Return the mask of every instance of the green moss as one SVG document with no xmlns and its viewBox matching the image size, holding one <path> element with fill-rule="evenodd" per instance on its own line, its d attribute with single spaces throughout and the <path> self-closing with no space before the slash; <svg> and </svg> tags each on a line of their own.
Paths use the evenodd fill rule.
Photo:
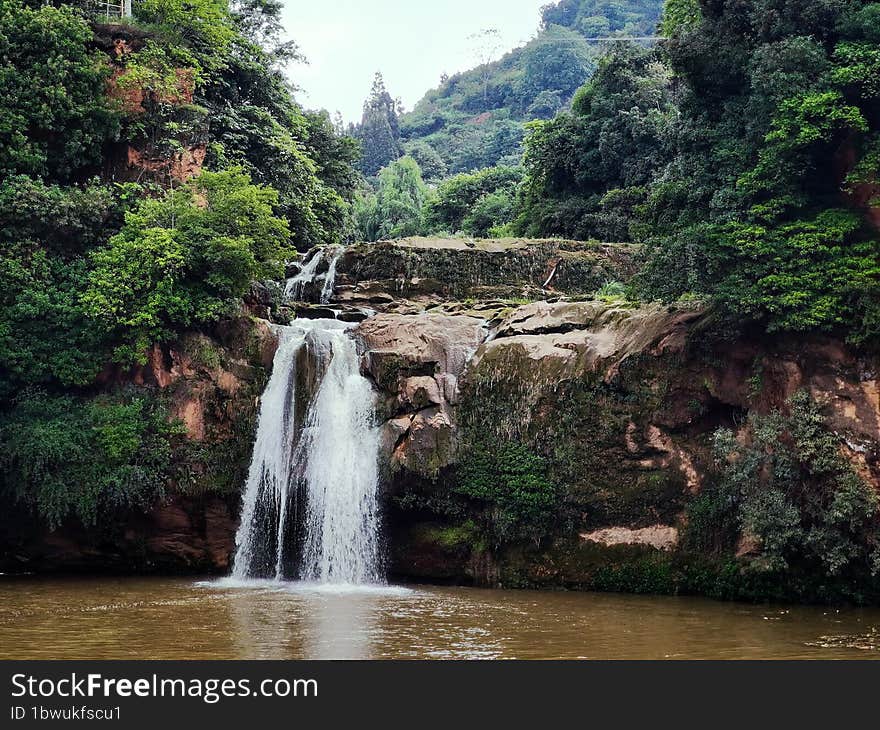
<svg viewBox="0 0 880 730">
<path fill-rule="evenodd" d="M 453 488 L 454 492 L 488 507 L 489 527 L 496 541 L 503 542 L 518 539 L 538 539 L 547 534 L 559 506 L 558 487 L 547 478 L 547 466 L 545 460 L 521 444 L 510 442 L 501 444 L 479 440 L 466 443 Z"/>
<path fill-rule="evenodd" d="M 199 335 L 195 335 L 183 338 L 183 345 L 185 353 L 190 357 L 194 366 L 198 368 L 204 368 L 208 370 L 216 370 L 223 366 L 223 354 L 221 349 L 207 337 Z"/>
<path fill-rule="evenodd" d="M 424 525 L 417 531 L 417 536 L 420 541 L 437 545 L 445 549 L 453 550 L 464 549 L 479 553 L 486 551 L 488 547 L 484 533 L 474 520 L 470 520 L 446 526 L 436 525 Z"/>
<path fill-rule="evenodd" d="M 624 468 L 619 463 L 616 470 L 610 468 L 597 477 L 602 481 L 592 481 L 570 488 L 571 500 L 586 511 L 585 527 L 599 527 L 609 525 L 624 525 L 635 527 L 674 522 L 678 513 L 682 510 L 686 481 L 684 477 L 678 470 L 671 469 L 642 472 Z"/>
<path fill-rule="evenodd" d="M 354 247 L 341 269 L 357 280 L 385 280 L 390 276 L 400 279 L 432 279 L 443 283 L 447 295 L 462 298 L 489 291 L 498 296 L 510 295 L 514 298 L 521 298 L 511 291 L 530 287 L 541 288 L 548 277 L 548 261 L 558 261 L 553 286 L 561 292 L 587 294 L 599 289 L 608 279 L 625 279 L 632 273 L 633 250 L 613 249 L 595 244 L 569 242 L 570 251 L 564 251 L 561 241 L 493 241 L 484 247 L 478 240 L 472 248 L 445 245 L 443 240 L 433 247 L 425 240 L 418 246 L 409 246 L 406 241 Z"/>
</svg>

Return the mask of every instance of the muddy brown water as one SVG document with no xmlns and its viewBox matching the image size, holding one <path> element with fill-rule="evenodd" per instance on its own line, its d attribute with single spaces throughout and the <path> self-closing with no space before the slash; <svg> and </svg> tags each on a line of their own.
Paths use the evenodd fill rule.
<svg viewBox="0 0 880 730">
<path fill-rule="evenodd" d="M 295 584 L 238 584 L 227 581 L 199 582 L 183 579 L 43 579 L 0 576 L 0 659 L 303 659 L 339 658 L 488 659 L 715 659 L 880 658 L 880 610 L 795 606 L 760 606 L 715 602 L 696 598 L 650 597 L 605 594 L 486 590 L 416 586 L 366 589 L 335 589 Z"/>
</svg>

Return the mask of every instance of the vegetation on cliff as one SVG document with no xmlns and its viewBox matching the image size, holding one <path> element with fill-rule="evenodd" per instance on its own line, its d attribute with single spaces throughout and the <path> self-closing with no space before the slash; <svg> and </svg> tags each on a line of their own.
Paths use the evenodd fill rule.
<svg viewBox="0 0 880 730">
<path fill-rule="evenodd" d="M 844 574 L 857 580 L 880 573 L 880 502 L 876 493 L 841 455 L 839 438 L 827 429 L 824 413 L 803 390 L 790 399 L 788 414 L 776 411 L 766 415 L 751 414 L 747 442 L 728 429 L 720 429 L 715 435 L 716 467 L 712 484 L 688 507 L 688 547 L 706 553 L 733 552 L 741 538 L 741 551 L 749 556 L 750 569 L 778 575 L 792 569 L 833 577 Z"/>
<path fill-rule="evenodd" d="M 229 6 L 224 0 L 145 0 L 135 3 L 132 23 L 106 26 L 92 21 L 82 4 L 0 0 L 0 79 L 6 92 L 0 102 L 0 443 L 4 498 L 22 500 L 53 525 L 72 515 L 93 523 L 104 509 L 149 505 L 168 481 L 168 440 L 175 432 L 151 389 L 124 396 L 106 392 L 107 373 L 145 360 L 154 343 L 171 342 L 190 327 L 208 327 L 237 312 L 253 280 L 280 275 L 294 249 L 343 239 L 357 182 L 355 141 L 339 136 L 324 114 L 305 113 L 295 104 L 279 65 L 296 50 L 279 42 L 278 4 L 258 1 Z M 114 422 L 128 434 L 126 444 L 110 443 L 106 429 Z"/>
</svg>

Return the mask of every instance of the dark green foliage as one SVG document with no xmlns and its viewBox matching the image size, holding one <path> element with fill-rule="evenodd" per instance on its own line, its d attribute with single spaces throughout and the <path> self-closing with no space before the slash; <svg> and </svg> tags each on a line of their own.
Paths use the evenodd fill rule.
<svg viewBox="0 0 880 730">
<path fill-rule="evenodd" d="M 880 571 L 880 504 L 876 495 L 840 454 L 840 439 L 828 429 L 820 409 L 801 391 L 789 403 L 790 415 L 775 412 L 765 416 L 751 415 L 748 440 L 737 438 L 733 432 L 722 428 L 714 438 L 719 471 L 716 483 L 689 508 L 689 541 L 691 548 L 729 550 L 736 530 L 758 541 L 758 553 L 750 560 L 754 569 L 777 573 L 793 568 L 804 569 L 828 576 L 851 575 L 859 578 Z"/>
<path fill-rule="evenodd" d="M 113 139 L 119 128 L 118 118 L 104 92 L 111 69 L 105 56 L 88 48 L 91 32 L 84 20 L 69 7 L 56 8 L 45 6 L 34 9 L 27 7 L 19 0 L 0 0 L 0 87 L 3 91 L 0 101 L 0 179 L 15 174 L 47 176 L 60 182 L 66 182 L 100 166 L 105 144 Z"/>
<path fill-rule="evenodd" d="M 210 144 L 207 162 L 213 170 L 235 165 L 243 166 L 256 182 L 274 187 L 279 192 L 279 212 L 288 219 L 297 247 L 305 250 L 315 245 L 340 242 L 356 183 L 353 166 L 357 153 L 353 140 L 338 134 L 324 114 L 304 114 L 294 102 L 281 72 L 271 67 L 271 59 L 263 49 L 244 38 L 235 37 L 223 73 L 212 75 L 208 83 L 196 91 L 210 114 Z"/>
<path fill-rule="evenodd" d="M 106 331 L 100 324 L 88 318 L 79 298 L 88 281 L 88 261 L 83 258 L 67 261 L 48 256 L 45 251 L 24 246 L 8 247 L 0 260 L 0 398 L 10 397 L 21 384 L 59 383 L 65 386 L 89 384 L 101 369 L 108 354 Z"/>
<path fill-rule="evenodd" d="M 670 37 L 682 32 L 699 22 L 701 13 L 699 0 L 666 0 L 660 27 L 662 35 Z"/>
<path fill-rule="evenodd" d="M 526 142 L 524 161 L 526 175 L 514 229 L 518 234 L 535 236 L 558 235 L 581 239 L 630 240 L 629 228 L 635 209 L 647 193 L 644 188 L 660 170 L 667 156 L 666 131 L 676 112 L 671 99 L 669 75 L 656 53 L 629 46 L 621 46 L 601 60 L 597 74 L 575 94 L 571 112 L 561 114 L 551 121 L 532 123 Z"/>
<path fill-rule="evenodd" d="M 545 460 L 521 444 L 511 442 L 502 444 L 477 441 L 469 446 L 460 464 L 454 488 L 455 492 L 486 505 L 489 511 L 489 527 L 497 542 L 527 539 L 538 540 L 546 534 L 558 509 L 559 496 L 557 488 L 548 478 Z"/>
<path fill-rule="evenodd" d="M 880 125 L 877 106 L 878 39 L 874 24 L 880 4 L 861 0 L 813 1 L 796 4 L 766 0 L 754 3 L 724 4 L 703 1 L 697 14 L 683 2 L 675 4 L 680 16 L 672 25 L 673 37 L 665 47 L 673 69 L 682 83 L 681 116 L 671 128 L 674 150 L 665 170 L 651 187 L 638 229 L 650 244 L 650 260 L 642 281 L 642 294 L 670 299 L 693 292 L 718 298 L 732 317 L 761 321 L 769 330 L 834 330 L 846 333 L 853 341 L 868 342 L 876 336 L 880 312 L 878 233 L 863 222 L 864 188 L 876 178 L 876 159 L 871 155 Z"/>
<path fill-rule="evenodd" d="M 82 400 L 71 396 L 52 396 L 40 391 L 24 391 L 16 399 L 12 409 L 0 415 L 0 485 L 3 493 L 32 507 L 44 523 L 53 528 L 73 517 L 88 526 L 110 519 L 119 509 L 147 509 L 161 495 L 170 473 L 171 440 L 181 429 L 168 422 L 166 412 L 146 395 L 123 393 Z"/>
<path fill-rule="evenodd" d="M 423 140 L 418 140 L 407 144 L 405 150 L 407 155 L 413 158 L 418 164 L 426 181 L 437 182 L 446 177 L 447 173 L 447 167 L 445 162 L 436 150 L 427 142 Z"/>
<path fill-rule="evenodd" d="M 652 35 L 660 21 L 663 3 L 656 0 L 563 0 L 554 4 L 545 6 L 542 11 L 542 20 L 545 26 L 554 25 L 565 26 L 576 30 L 587 37 L 604 37 L 615 34 L 641 36 Z"/>
<path fill-rule="evenodd" d="M 162 42 L 176 57 L 177 62 L 195 68 L 200 75 L 210 76 L 224 69 L 237 34 L 234 19 L 225 0 L 188 0 L 184 3 L 179 0 L 137 0 L 132 6 L 137 20 L 162 38 Z"/>
<path fill-rule="evenodd" d="M 428 195 L 428 190 L 423 181 L 419 167 L 413 158 L 406 156 L 397 160 L 380 171 L 378 178 L 378 188 L 375 193 L 368 187 L 363 190 L 354 205 L 355 235 L 360 241 L 373 241 L 418 235 L 422 227 L 422 210 Z"/>
<path fill-rule="evenodd" d="M 7 397 L 24 385 L 43 384 L 82 385 L 90 383 L 103 366 L 108 353 L 106 329 L 87 316 L 80 302 L 80 294 L 86 288 L 90 264 L 87 253 L 119 228 L 125 210 L 143 192 L 138 185 L 102 185 L 96 182 L 80 187 L 61 187 L 23 176 L 14 176 L 0 183 L 0 374 L 0 399 Z"/>
<path fill-rule="evenodd" d="M 496 167 L 457 175 L 446 180 L 438 186 L 435 197 L 427 204 L 425 212 L 425 225 L 428 230 L 454 233 L 460 231 L 479 237 L 486 236 L 492 227 L 510 220 L 514 195 L 522 174 L 520 168 Z"/>
<path fill-rule="evenodd" d="M 352 135 L 361 142 L 362 154 L 359 166 L 364 175 L 371 177 L 375 175 L 383 168 L 401 156 L 402 150 L 399 120 L 399 102 L 392 97 L 385 86 L 382 74 L 377 72 L 375 76 L 370 95 L 364 105 L 362 119 L 359 125 L 352 129 Z"/>
<path fill-rule="evenodd" d="M 144 192 L 143 188 L 135 184 L 117 184 L 103 185 L 96 179 L 82 185 L 66 187 L 46 184 L 39 179 L 17 174 L 0 182 L 0 239 L 5 245 L 18 244 L 38 245 L 66 258 L 80 254 L 96 246 L 118 230 L 122 223 L 124 213 Z"/>
</svg>

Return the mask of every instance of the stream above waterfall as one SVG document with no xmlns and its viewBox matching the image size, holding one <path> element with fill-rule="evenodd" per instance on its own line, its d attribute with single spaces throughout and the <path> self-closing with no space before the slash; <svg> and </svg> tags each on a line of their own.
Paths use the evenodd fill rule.
<svg viewBox="0 0 880 730">
<path fill-rule="evenodd" d="M 633 596 L 610 594 L 487 590 L 434 587 L 350 587 L 252 582 L 242 588 L 229 580 L 197 584 L 187 579 L 147 578 L 52 579 L 0 577 L 0 659 L 227 659 L 408 658 L 459 659 L 521 658 L 662 659 L 709 658 L 713 659 L 880 658 L 880 609 L 833 609 L 817 607 L 720 603 L 698 598 Z"/>
</svg>

